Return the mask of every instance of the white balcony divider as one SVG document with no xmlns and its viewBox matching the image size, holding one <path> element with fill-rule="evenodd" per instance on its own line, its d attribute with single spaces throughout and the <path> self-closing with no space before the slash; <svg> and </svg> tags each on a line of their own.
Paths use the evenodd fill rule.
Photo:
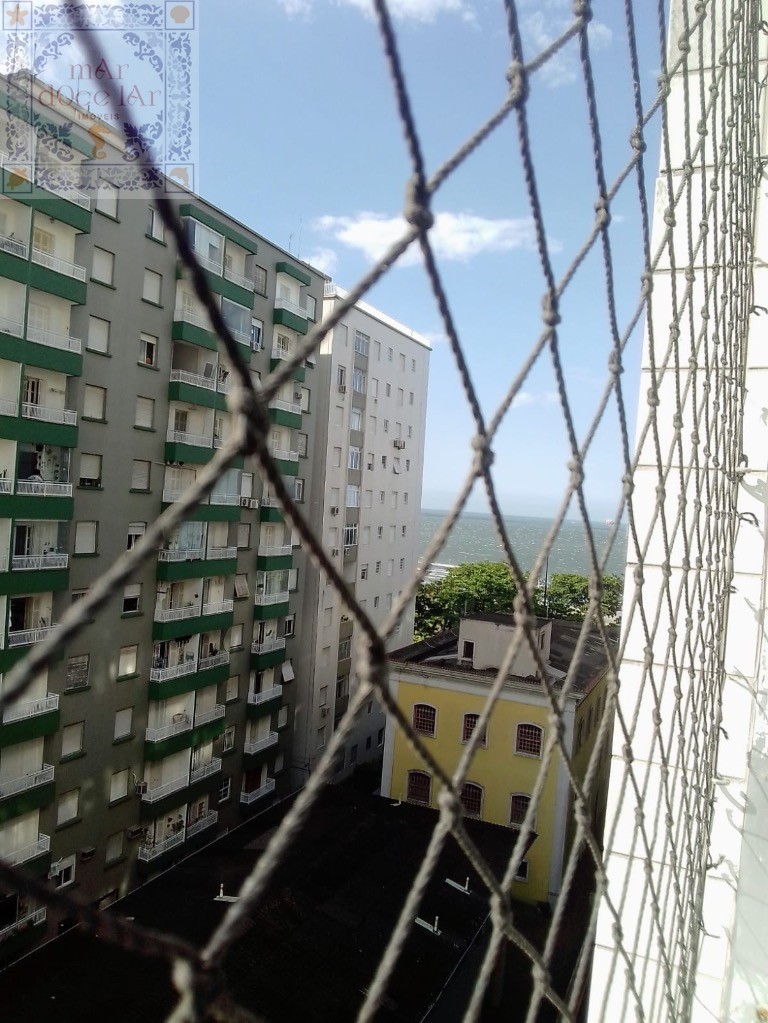
<svg viewBox="0 0 768 1023">
<path fill-rule="evenodd" d="M 2 720 L 4 724 L 27 719 L 58 710 L 59 696 L 55 694 L 49 694 L 45 697 L 24 703 L 12 705 L 5 709 L 2 716 Z"/>
<path fill-rule="evenodd" d="M 15 934 L 28 928 L 43 923 L 46 919 L 47 912 L 45 908 L 41 908 L 0 930 L 0 942 L 6 940 Z"/>
<path fill-rule="evenodd" d="M 209 547 L 206 556 L 207 560 L 230 560 L 237 557 L 237 547 Z"/>
<path fill-rule="evenodd" d="M 192 372 L 180 369 L 172 369 L 170 373 L 170 382 L 178 382 L 188 384 L 209 390 L 215 390 L 216 384 L 214 378 L 208 377 Z"/>
<path fill-rule="evenodd" d="M 247 700 L 248 704 L 257 705 L 265 703 L 282 695 L 283 688 L 281 684 L 276 684 L 272 688 L 258 692 L 249 692 Z M 270 733 L 274 735 L 276 739 L 276 733 Z"/>
<path fill-rule="evenodd" d="M 194 722 L 194 726 L 197 727 L 224 717 L 226 709 L 224 705 L 217 705 L 206 711 L 195 713 Z"/>
<path fill-rule="evenodd" d="M 54 625 L 8 633 L 8 643 L 9 647 L 13 647 L 32 644 L 41 641 L 47 637 L 59 625 Z"/>
<path fill-rule="evenodd" d="M 194 605 L 190 605 L 169 609 L 155 608 L 154 616 L 154 620 L 158 622 L 167 622 L 183 620 L 199 616 L 201 613 L 201 606 L 199 603 Z"/>
<path fill-rule="evenodd" d="M 222 766 L 222 762 L 220 758 L 213 758 L 209 763 L 190 772 L 189 783 L 195 783 L 221 771 Z"/>
<path fill-rule="evenodd" d="M 211 811 L 187 826 L 187 838 L 190 838 L 202 831 L 216 824 L 218 817 L 218 811 Z"/>
<path fill-rule="evenodd" d="M 73 263 L 67 260 L 52 255 L 34 247 L 32 249 L 32 262 L 46 267 L 57 272 L 81 281 L 85 282 L 86 278 L 86 268 Z"/>
<path fill-rule="evenodd" d="M 275 637 L 271 638 L 267 638 L 261 641 L 253 640 L 251 650 L 255 654 L 263 654 L 278 650 L 285 649 L 286 641 L 284 637 Z"/>
<path fill-rule="evenodd" d="M 2 398 L 0 401 L 0 415 L 17 417 L 19 406 L 18 399 L 8 399 Z"/>
<path fill-rule="evenodd" d="M 152 789 L 148 789 L 142 796 L 142 801 L 150 803 L 155 802 L 175 792 L 188 786 L 190 782 L 190 778 L 186 776 L 182 776 L 165 783 Z"/>
<path fill-rule="evenodd" d="M 216 654 L 208 657 L 200 658 L 198 669 L 200 671 L 208 670 L 221 665 L 228 664 L 230 659 L 228 651 L 221 651 Z"/>
<path fill-rule="evenodd" d="M 50 837 L 40 833 L 37 842 L 33 843 L 13 852 L 0 856 L 0 858 L 7 864 L 13 866 L 23 863 L 49 852 L 50 848 Z"/>
<path fill-rule="evenodd" d="M 264 797 L 274 791 L 275 787 L 275 779 L 269 778 L 263 785 L 256 789 L 248 791 L 242 791 L 240 797 L 240 802 L 244 804 L 250 804 Z"/>
<path fill-rule="evenodd" d="M 161 549 L 158 553 L 158 560 L 164 562 L 182 562 L 194 560 L 201 560 L 204 556 L 204 550 L 201 548 L 189 548 L 187 549 L 173 549 L 175 550 Z M 163 495 L 163 500 L 167 501 L 166 492 Z M 171 501 L 177 499 L 172 497 Z"/>
<path fill-rule="evenodd" d="M 286 298 L 280 297 L 276 297 L 275 302 L 275 309 L 279 309 L 281 308 L 302 318 L 307 319 L 309 314 L 307 309 L 299 304 L 292 301 Z"/>
<path fill-rule="evenodd" d="M 168 443 L 179 443 L 197 447 L 208 448 L 212 446 L 212 437 L 178 431 L 168 429 L 166 439 Z"/>
<path fill-rule="evenodd" d="M 195 672 L 198 668 L 196 658 L 172 666 L 164 667 L 153 667 L 150 672 L 150 680 L 160 682 L 184 676 Z"/>
<path fill-rule="evenodd" d="M 204 616 L 225 613 L 232 611 L 234 607 L 234 602 L 232 598 L 228 600 L 225 600 L 203 604 L 202 613 Z"/>
<path fill-rule="evenodd" d="M 272 545 L 260 545 L 257 550 L 257 555 L 261 557 L 270 557 L 291 555 L 293 549 L 291 544 L 278 546 Z"/>
<path fill-rule="evenodd" d="M 0 782 L 0 799 L 8 798 L 13 795 L 39 787 L 54 781 L 54 766 L 43 764 L 41 769 L 18 778 Z"/>
<path fill-rule="evenodd" d="M 12 570 L 20 570 L 60 569 L 68 567 L 68 554 L 50 553 L 48 554 L 20 556 L 15 554 L 12 558 Z"/>
<path fill-rule="evenodd" d="M 192 720 L 190 716 L 185 714 L 173 715 L 179 718 L 165 725 L 154 728 L 146 728 L 145 738 L 147 742 L 159 742 L 178 734 L 191 730 L 192 726 Z"/>
<path fill-rule="evenodd" d="M 165 839 L 157 842 L 151 845 L 142 845 L 139 851 L 139 859 L 146 862 L 150 861 L 183 844 L 186 838 L 184 829 L 183 829 Z"/>
<path fill-rule="evenodd" d="M 268 402 L 268 408 L 283 410 L 300 416 L 302 410 L 300 404 L 295 403 L 276 398 L 274 398 Z"/>
<path fill-rule="evenodd" d="M 206 330 L 210 330 L 211 328 L 206 314 L 182 307 L 177 307 L 174 312 L 174 320 L 187 322 L 200 327 Z"/>
<path fill-rule="evenodd" d="M 28 340 L 45 346 L 75 353 L 80 353 L 82 350 L 82 341 L 67 334 L 43 329 L 28 325 L 26 332 L 26 336 Z"/>
<path fill-rule="evenodd" d="M 76 425 L 77 421 L 77 415 L 76 411 L 51 407 L 32 403 L 24 402 L 22 405 L 22 417 L 30 419 L 64 425 Z"/>
<path fill-rule="evenodd" d="M 27 243 L 21 240 L 4 235 L 0 235 L 0 250 L 20 257 L 26 260 L 28 253 L 28 247 Z"/>
<path fill-rule="evenodd" d="M 277 732 L 271 731 L 265 738 L 244 743 L 244 752 L 247 754 L 254 754 L 270 748 L 278 742 L 278 736 Z"/>
<path fill-rule="evenodd" d="M 71 497 L 73 488 L 71 483 L 52 482 L 27 480 L 16 480 L 16 491 L 17 495 L 48 497 Z"/>
<path fill-rule="evenodd" d="M 288 602 L 289 598 L 289 591 L 281 591 L 281 592 L 262 594 L 257 594 L 254 599 L 255 605 L 260 606 Z"/>
</svg>

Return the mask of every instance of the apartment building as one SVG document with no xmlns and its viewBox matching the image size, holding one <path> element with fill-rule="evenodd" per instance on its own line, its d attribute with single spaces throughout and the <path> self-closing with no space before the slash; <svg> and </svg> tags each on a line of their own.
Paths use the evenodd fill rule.
<svg viewBox="0 0 768 1023">
<path fill-rule="evenodd" d="M 430 346 L 428 340 L 365 302 L 359 302 L 323 340 L 316 369 L 318 408 L 317 445 L 328 453 L 324 464 L 315 467 L 316 500 L 311 510 L 311 521 L 332 559 L 375 625 L 380 629 L 417 564 Z M 303 639 L 309 672 L 301 692 L 306 702 L 297 707 L 294 750 L 297 780 L 311 771 L 324 751 L 358 681 L 353 624 L 336 590 L 312 567 L 306 597 L 314 602 Z M 375 700 L 369 700 L 358 720 L 337 769 L 347 774 L 355 765 L 383 755 L 385 716 Z M 412 640 L 415 602 L 411 600 L 387 642 L 390 650 Z M 347 294 L 333 283 L 325 285 L 325 315 L 332 313 Z"/>
<path fill-rule="evenodd" d="M 86 112 L 81 121 L 36 103 L 37 82 L 24 75 L 0 82 L 0 526 L 0 677 L 55 628 L 61 616 L 168 505 L 184 493 L 233 428 L 228 402 L 232 375 L 157 211 L 154 189 L 125 187 L 122 175 L 93 159 Z M 308 672 L 309 651 L 299 651 L 295 637 L 305 624 L 307 561 L 255 466 L 240 459 L 105 609 L 5 714 L 0 725 L 0 857 L 65 887 L 77 884 L 79 896 L 100 907 L 290 787 L 291 734 L 298 681 Z M 289 357 L 322 307 L 325 277 L 195 195 L 177 190 L 173 195 L 189 239 L 255 382 Z M 309 359 L 270 402 L 271 448 L 286 481 L 308 502 L 313 492 L 313 469 L 325 454 L 317 444 L 314 359 Z M 0 899 L 0 965 L 57 928 L 58 919 L 23 895 Z M 22 141 L 35 159 L 18 161 Z"/>
</svg>

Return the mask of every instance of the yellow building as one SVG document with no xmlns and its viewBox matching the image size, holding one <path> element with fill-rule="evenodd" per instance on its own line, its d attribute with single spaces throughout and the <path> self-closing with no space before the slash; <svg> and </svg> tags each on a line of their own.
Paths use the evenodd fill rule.
<svg viewBox="0 0 768 1023">
<path fill-rule="evenodd" d="M 462 618 L 458 631 L 450 631 L 390 654 L 390 688 L 398 704 L 448 774 L 455 770 L 514 635 L 512 615 L 478 614 Z M 512 828 L 523 822 L 542 763 L 542 753 L 550 726 L 550 705 L 531 651 L 524 643 L 516 654 L 482 742 L 477 749 L 461 796 L 466 815 Z M 573 838 L 572 795 L 561 756 L 557 751 L 546 776 L 534 824 L 535 836 L 514 885 L 513 896 L 530 901 L 552 901 L 560 889 L 565 857 Z M 607 657 L 598 635 L 590 634 L 562 713 L 565 744 L 579 779 L 585 776 L 606 707 Z M 439 787 L 398 729 L 389 724 L 386 733 L 381 795 L 436 806 Z M 579 637 L 580 623 L 538 620 L 535 629 L 537 645 L 555 687 L 561 688 Z M 612 723 L 605 722 L 599 762 L 590 793 L 590 811 L 600 841 L 604 822 Z"/>
</svg>

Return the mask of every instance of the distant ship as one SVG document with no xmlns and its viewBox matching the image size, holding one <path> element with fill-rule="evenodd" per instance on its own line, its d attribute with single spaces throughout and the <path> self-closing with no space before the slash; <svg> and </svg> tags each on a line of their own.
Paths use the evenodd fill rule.
<svg viewBox="0 0 768 1023">
<path fill-rule="evenodd" d="M 609 527 L 611 527 L 615 525 L 617 520 L 613 519 L 606 519 L 605 521 L 605 525 Z"/>
</svg>

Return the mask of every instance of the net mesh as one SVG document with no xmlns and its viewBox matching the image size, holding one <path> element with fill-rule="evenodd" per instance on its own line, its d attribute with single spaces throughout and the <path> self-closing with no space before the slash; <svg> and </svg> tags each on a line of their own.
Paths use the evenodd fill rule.
<svg viewBox="0 0 768 1023">
<path fill-rule="evenodd" d="M 529 963 L 533 987 L 525 1019 L 532 1022 L 546 1003 L 564 1020 L 576 1021 L 597 942 L 589 1019 L 690 1019 L 694 996 L 721 721 L 725 638 L 738 529 L 737 491 L 745 470 L 742 445 L 745 351 L 753 298 L 752 270 L 755 204 L 762 172 L 759 147 L 761 9 L 758 0 L 674 4 L 668 49 L 666 6 L 623 2 L 626 81 L 635 111 L 618 172 L 608 173 L 603 137 L 624 129 L 612 122 L 610 98 L 596 87 L 588 0 L 574 0 L 569 27 L 537 53 L 525 49 L 518 3 L 501 3 L 509 44 L 506 97 L 497 110 L 430 176 L 386 0 L 372 1 L 410 165 L 402 236 L 256 391 L 164 190 L 157 189 L 157 202 L 237 380 L 229 399 L 237 426 L 181 499 L 165 511 L 7 678 L 0 710 L 18 698 L 170 533 L 211 490 L 218 477 L 239 455 L 253 456 L 314 564 L 335 586 L 356 626 L 359 683 L 326 751 L 219 925 L 202 949 L 146 929 L 111 912 L 98 913 L 0 860 L 0 884 L 57 907 L 109 941 L 169 960 L 180 999 L 170 1020 L 248 1019 L 247 1011 L 222 1005 L 220 968 L 226 951 L 237 941 L 324 786 L 329 783 L 359 711 L 374 695 L 420 757 L 438 790 L 439 815 L 427 850 L 359 1010 L 360 1022 L 374 1018 L 445 843 L 452 834 L 487 889 L 491 934 L 464 1018 L 478 1020 L 500 949 L 512 941 Z M 294 503 L 268 450 L 268 403 L 324 337 L 412 245 L 418 246 L 472 418 L 471 466 L 460 492 L 379 633 Z M 517 591 L 514 636 L 455 772 L 450 776 L 389 694 L 385 642 L 444 544 L 475 485 L 483 487 Z M 431 239 L 435 196 L 494 133 L 514 131 L 541 275 L 540 324 L 521 351 L 505 395 L 490 417 L 483 412 Z M 494 874 L 463 826 L 461 792 L 515 655 L 525 647 L 537 664 L 550 710 L 540 767 L 506 871 Z M 568 477 L 555 519 L 528 575 L 505 525 L 491 466 L 507 415 L 535 368 L 547 363 L 555 381 L 557 417 L 569 450 Z M 531 100 L 538 83 L 567 51 L 577 55 L 577 88 L 583 88 L 593 182 L 585 201 L 595 214 L 572 261 L 559 273 L 545 219 Z M 589 561 L 590 605 L 566 679 L 556 688 L 549 679 L 534 633 L 534 587 L 568 512 L 580 518 Z M 575 829 L 544 947 L 535 949 L 517 924 L 510 893 L 532 833 L 547 772 L 564 764 L 570 787 Z M 568 295 L 595 264 L 600 268 L 605 327 L 599 338 L 609 367 L 589 416 L 575 410 L 576 381 L 568 369 L 562 341 L 577 314 L 569 312 Z M 600 636 L 608 663 L 608 699 L 586 774 L 579 778 L 565 736 L 562 716 L 592 630 Z M 616 524 L 602 550 L 594 537 L 586 491 L 588 455 L 606 422 L 619 440 L 623 478 L 615 480 Z M 596 887 L 574 972 L 566 988 L 553 984 L 554 958 L 578 864 L 585 858 Z M 620 650 L 613 646 L 600 604 L 603 574 L 623 518 L 628 525 L 629 544 Z M 614 255 L 612 208 L 621 200 L 636 213 L 639 275 L 629 281 Z M 615 715 L 609 812 L 604 843 L 598 840 L 588 807 Z M 647 102 L 637 43 L 638 18 L 654 20 L 658 39 L 659 87 Z M 622 385 L 624 353 L 644 331 L 637 439 L 629 437 L 634 397 Z M 661 139 L 661 169 L 651 209 L 646 138 Z M 98 64 L 98 36 L 89 34 L 90 62 Z M 146 180 L 159 176 L 145 156 Z"/>
</svg>

